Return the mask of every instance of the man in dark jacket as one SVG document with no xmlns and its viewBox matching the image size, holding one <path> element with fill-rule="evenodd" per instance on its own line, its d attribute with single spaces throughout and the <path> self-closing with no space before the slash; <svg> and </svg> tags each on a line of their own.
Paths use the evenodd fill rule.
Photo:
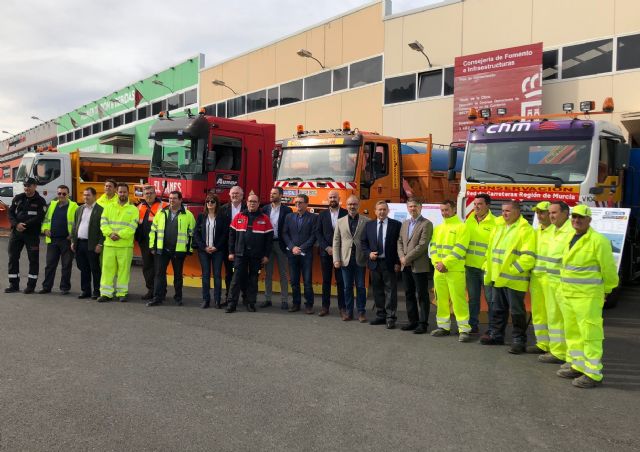
<svg viewBox="0 0 640 452">
<path fill-rule="evenodd" d="M 80 271 L 81 279 L 81 293 L 77 298 L 86 299 L 90 297 L 95 300 L 100 296 L 100 281 L 101 277 L 100 256 L 103 247 L 104 237 L 100 228 L 101 216 L 104 208 L 96 203 L 96 191 L 93 187 L 89 187 L 83 191 L 84 204 L 76 210 L 71 237 L 71 248 L 75 253 L 77 266 Z"/>
<path fill-rule="evenodd" d="M 236 215 L 231 223 L 229 231 L 229 261 L 234 262 L 234 268 L 230 291 L 231 293 L 226 312 L 231 313 L 235 311 L 242 286 L 246 287 L 247 307 L 248 312 L 255 312 L 255 307 L 258 284 L 258 278 L 260 267 L 268 262 L 273 242 L 273 229 L 269 217 L 259 210 L 259 197 L 252 192 L 247 199 L 247 209 Z"/>
<path fill-rule="evenodd" d="M 345 311 L 345 298 L 342 271 L 340 268 L 334 268 L 333 259 L 333 239 L 334 233 L 338 219 L 347 215 L 347 210 L 340 206 L 340 197 L 337 191 L 333 190 L 328 193 L 328 209 L 323 211 L 318 215 L 317 222 L 317 230 L 316 235 L 320 253 L 322 273 L 322 307 L 318 316 L 325 316 L 329 314 L 332 280 L 332 276 L 335 272 L 335 277 L 337 289 L 338 306 L 341 316 Z"/>
<path fill-rule="evenodd" d="M 230 202 L 221 206 L 220 211 L 221 220 L 226 222 L 229 226 L 237 214 L 247 209 L 247 204 L 243 202 L 244 192 L 240 186 L 234 186 L 229 190 Z M 226 292 L 225 301 L 222 306 L 226 305 L 230 297 L 230 288 L 233 275 L 234 263 L 225 258 L 224 262 L 225 272 L 225 282 Z M 243 287 L 243 299 L 246 298 Z M 232 251 L 230 248 L 230 254 Z"/>
<path fill-rule="evenodd" d="M 401 225 L 400 221 L 388 218 L 389 207 L 385 201 L 378 201 L 375 206 L 376 220 L 367 222 L 362 240 L 362 251 L 368 255 L 368 268 L 370 269 L 376 309 L 376 318 L 370 321 L 370 325 L 382 325 L 386 323 L 388 329 L 395 329 L 397 306 L 397 274 L 400 270 L 400 263 L 397 246 Z"/>
<path fill-rule="evenodd" d="M 156 214 L 167 206 L 167 203 L 162 201 L 157 195 L 153 185 L 146 185 L 143 190 L 143 198 L 138 205 L 139 217 L 138 226 L 135 234 L 135 238 L 139 245 L 141 251 L 142 265 L 142 271 L 147 291 L 142 297 L 142 300 L 150 300 L 154 298 L 154 287 L 155 269 L 154 254 L 150 251 L 149 238 L 153 221 Z"/>
<path fill-rule="evenodd" d="M 5 293 L 19 292 L 19 261 L 22 250 L 26 245 L 29 263 L 28 280 L 24 293 L 29 294 L 35 291 L 39 270 L 39 253 L 40 231 L 46 209 L 46 200 L 36 192 L 37 181 L 30 177 L 23 180 L 24 192 L 15 196 L 12 201 L 8 214 L 11 227 L 11 233 L 8 246 L 9 262 L 8 269 L 9 287 L 5 288 Z"/>
<path fill-rule="evenodd" d="M 287 216 L 285 220 L 283 235 L 288 252 L 290 282 L 292 290 L 292 305 L 288 312 L 295 312 L 300 310 L 301 301 L 300 278 L 303 280 L 306 314 L 313 314 L 314 293 L 312 283 L 313 247 L 316 240 L 316 226 L 317 216 L 307 210 L 309 197 L 305 194 L 299 194 L 295 199 L 295 212 Z"/>
</svg>

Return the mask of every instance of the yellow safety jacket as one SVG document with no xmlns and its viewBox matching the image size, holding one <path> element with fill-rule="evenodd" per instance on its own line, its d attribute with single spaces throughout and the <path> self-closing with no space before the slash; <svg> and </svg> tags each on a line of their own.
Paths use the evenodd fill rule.
<svg viewBox="0 0 640 452">
<path fill-rule="evenodd" d="M 480 223 L 477 222 L 475 212 L 472 212 L 465 222 L 465 225 L 469 239 L 469 244 L 465 262 L 466 266 L 482 269 L 485 262 L 487 249 L 490 242 L 491 235 L 496 226 L 496 217 L 489 211 Z"/>
<path fill-rule="evenodd" d="M 497 227 L 487 253 L 487 263 L 484 283 L 492 284 L 496 287 L 505 287 L 524 292 L 528 289 L 530 273 L 535 263 L 535 251 L 536 247 L 535 236 L 532 226 L 521 216 L 515 223 L 509 226 L 504 223 Z"/>
<path fill-rule="evenodd" d="M 52 200 L 46 212 L 41 228 L 41 232 L 43 233 L 47 230 L 51 230 L 51 222 L 53 214 L 56 208 L 59 201 L 57 200 Z M 69 200 L 69 206 L 67 210 L 67 220 L 68 232 L 70 236 L 72 231 L 76 211 L 79 205 L 76 202 Z M 46 236 L 46 243 L 51 243 L 51 238 Z"/>
<path fill-rule="evenodd" d="M 111 199 L 107 198 L 106 193 L 104 193 L 97 199 L 96 203 L 105 209 L 106 209 L 106 207 L 112 204 L 118 204 L 118 196 L 116 193 Z"/>
<path fill-rule="evenodd" d="M 108 203 L 101 216 L 101 230 L 105 238 L 104 247 L 114 247 L 125 248 L 133 246 L 134 236 L 138 223 L 138 209 L 134 205 L 127 202 L 125 205 L 121 205 L 118 201 L 118 203 Z M 114 232 L 118 234 L 121 239 L 114 241 L 109 237 Z"/>
<path fill-rule="evenodd" d="M 575 231 L 571 225 L 571 222 L 568 218 L 563 225 L 559 228 L 552 224 L 549 228 L 546 256 L 545 263 L 547 280 L 559 283 L 560 281 L 561 263 L 564 250 L 567 245 L 575 233 Z"/>
<path fill-rule="evenodd" d="M 449 271 L 464 271 L 465 257 L 469 243 L 469 237 L 465 226 L 458 216 L 454 215 L 453 217 L 447 218 L 439 225 L 434 229 L 433 236 L 430 245 L 430 257 L 434 267 L 441 261 Z"/>
<path fill-rule="evenodd" d="M 175 252 L 193 252 L 192 244 L 193 232 L 195 228 L 195 219 L 192 213 L 183 206 L 177 215 L 178 229 L 176 247 Z M 167 207 L 155 215 L 151 228 L 149 240 L 150 249 L 163 250 L 165 229 L 167 220 L 170 214 L 169 209 L 171 208 Z"/>
<path fill-rule="evenodd" d="M 549 242 L 553 225 L 550 225 L 543 229 L 541 224 L 534 231 L 536 243 L 536 259 L 534 267 L 531 271 L 531 273 L 539 277 L 546 277 L 547 271 L 546 272 L 547 266 L 550 263 L 548 253 Z"/>
<path fill-rule="evenodd" d="M 574 297 L 584 297 L 604 300 L 604 296 L 612 291 L 620 283 L 614 258 L 611 243 L 608 238 L 594 230 L 590 227 L 586 234 L 577 240 L 573 247 L 569 248 L 570 242 L 565 246 L 562 259 L 561 278 L 561 288 L 563 296 L 567 298 Z"/>
</svg>

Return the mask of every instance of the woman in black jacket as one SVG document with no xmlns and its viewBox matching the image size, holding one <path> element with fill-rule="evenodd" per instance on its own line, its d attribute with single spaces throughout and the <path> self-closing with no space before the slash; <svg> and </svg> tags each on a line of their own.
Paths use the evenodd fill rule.
<svg viewBox="0 0 640 452">
<path fill-rule="evenodd" d="M 201 308 L 205 309 L 209 307 L 211 299 L 210 290 L 210 283 L 211 273 L 213 273 L 214 287 L 214 305 L 218 310 L 221 306 L 221 293 L 222 283 L 221 274 L 224 257 L 228 254 L 228 247 L 229 225 L 224 217 L 218 214 L 219 208 L 219 198 L 214 194 L 209 193 L 206 197 L 204 211 L 197 217 L 193 240 L 194 248 L 197 248 L 202 271 L 202 293 L 203 301 Z"/>
</svg>

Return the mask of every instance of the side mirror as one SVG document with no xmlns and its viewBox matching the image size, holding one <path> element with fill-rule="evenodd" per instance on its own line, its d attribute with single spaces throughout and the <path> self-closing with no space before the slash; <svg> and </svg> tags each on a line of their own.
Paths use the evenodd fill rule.
<svg viewBox="0 0 640 452">
<path fill-rule="evenodd" d="M 616 143 L 615 147 L 614 162 L 615 170 L 618 171 L 626 169 L 628 167 L 630 155 L 630 145 L 626 143 Z"/>
</svg>

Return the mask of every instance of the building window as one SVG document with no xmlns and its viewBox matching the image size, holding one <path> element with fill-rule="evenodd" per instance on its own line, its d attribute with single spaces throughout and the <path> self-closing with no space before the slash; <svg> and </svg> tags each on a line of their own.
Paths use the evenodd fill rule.
<svg viewBox="0 0 640 452">
<path fill-rule="evenodd" d="M 280 85 L 280 105 L 284 105 L 292 103 L 302 101 L 302 93 L 303 83 L 302 79 Z"/>
<path fill-rule="evenodd" d="M 121 115 L 113 117 L 113 128 L 115 128 L 120 126 L 123 124 L 124 116 L 125 115 Z"/>
<path fill-rule="evenodd" d="M 187 90 L 184 94 L 184 105 L 186 106 L 194 104 L 198 103 L 197 102 L 197 92 L 196 88 L 188 91 Z"/>
<path fill-rule="evenodd" d="M 444 88 L 443 95 L 445 96 L 454 95 L 454 67 L 448 67 L 444 69 Z"/>
<path fill-rule="evenodd" d="M 66 141 L 66 136 L 64 135 L 60 135 L 58 138 L 58 144 L 64 144 Z"/>
<path fill-rule="evenodd" d="M 246 103 L 246 96 L 240 96 L 233 99 L 227 100 L 227 117 L 231 118 L 237 116 L 244 115 L 246 110 L 245 101 Z"/>
<path fill-rule="evenodd" d="M 226 118 L 226 103 L 224 102 L 222 102 L 217 104 L 217 116 L 219 117 Z"/>
<path fill-rule="evenodd" d="M 415 100 L 416 96 L 416 74 L 412 74 L 395 77 L 385 79 L 385 104 L 391 104 L 395 103 Z"/>
<path fill-rule="evenodd" d="M 145 106 L 137 109 L 137 119 L 140 120 L 149 117 L 149 106 Z"/>
<path fill-rule="evenodd" d="M 205 115 L 212 116 L 216 116 L 216 106 L 217 105 L 213 104 L 204 107 L 205 113 Z"/>
<path fill-rule="evenodd" d="M 305 78 L 304 81 L 304 99 L 310 99 L 332 93 L 331 92 L 331 71 L 327 71 Z"/>
<path fill-rule="evenodd" d="M 261 90 L 247 95 L 247 113 L 250 113 L 266 109 L 266 90 Z"/>
<path fill-rule="evenodd" d="M 349 87 L 354 88 L 381 81 L 382 79 L 382 56 L 378 56 L 370 59 L 351 64 L 350 67 L 350 80 Z"/>
<path fill-rule="evenodd" d="M 551 80 L 558 79 L 558 49 L 553 49 L 555 50 L 543 51 L 542 74 L 543 80 Z"/>
<path fill-rule="evenodd" d="M 105 131 L 109 130 L 112 128 L 111 125 L 111 120 L 109 119 L 102 121 L 102 130 Z"/>
<path fill-rule="evenodd" d="M 166 106 L 167 106 L 166 100 L 162 100 L 152 104 L 151 108 L 152 110 L 152 115 L 157 115 L 161 112 L 166 110 Z"/>
<path fill-rule="evenodd" d="M 79 129 L 74 131 L 74 140 L 78 140 L 78 139 L 82 138 L 82 130 Z"/>
<path fill-rule="evenodd" d="M 332 70 L 333 78 L 333 90 L 334 92 L 346 89 L 348 86 L 348 66 L 340 68 Z"/>
<path fill-rule="evenodd" d="M 578 77 L 610 72 L 612 71 L 613 39 L 606 39 L 565 47 L 563 48 L 562 75 L 563 79 Z"/>
<path fill-rule="evenodd" d="M 167 110 L 173 110 L 179 108 L 180 95 L 176 94 L 167 99 Z"/>
<path fill-rule="evenodd" d="M 418 98 L 425 98 L 429 97 L 440 96 L 442 92 L 442 70 L 436 70 L 432 71 L 424 72 L 418 74 Z"/>
<path fill-rule="evenodd" d="M 66 134 L 66 136 L 65 141 L 68 142 L 73 141 L 74 137 L 73 131 Z"/>
<path fill-rule="evenodd" d="M 279 103 L 279 87 L 272 87 L 274 88 L 269 88 L 267 91 L 267 104 L 268 108 L 278 107 Z"/>
<path fill-rule="evenodd" d="M 124 116 L 125 121 L 125 124 L 128 124 L 134 121 L 135 110 L 131 110 L 133 111 L 126 112 Z"/>
<path fill-rule="evenodd" d="M 95 134 L 100 132 L 101 130 L 101 124 L 99 123 L 96 123 L 92 124 L 92 134 Z"/>
<path fill-rule="evenodd" d="M 619 37 L 617 41 L 617 62 L 616 66 L 617 70 L 622 70 L 640 68 L 640 34 L 635 35 Z"/>
<path fill-rule="evenodd" d="M 83 127 L 82 132 L 82 136 L 85 137 L 90 136 L 91 134 L 91 127 L 89 126 L 85 126 L 87 127 Z"/>
<path fill-rule="evenodd" d="M 183 93 L 179 93 L 181 94 L 178 94 L 179 99 L 178 104 L 178 108 L 181 108 L 185 106 L 185 94 Z"/>
</svg>

